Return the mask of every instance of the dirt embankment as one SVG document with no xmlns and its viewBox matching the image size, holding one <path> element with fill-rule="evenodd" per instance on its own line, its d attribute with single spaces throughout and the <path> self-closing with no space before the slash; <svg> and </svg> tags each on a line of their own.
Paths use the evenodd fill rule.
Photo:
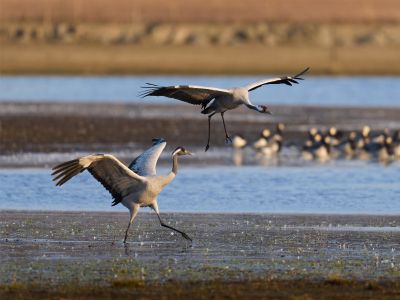
<svg viewBox="0 0 400 300">
<path fill-rule="evenodd" d="M 378 46 L 383 48 L 388 47 L 400 47 L 400 22 L 394 23 L 369 23 L 355 24 L 351 22 L 344 23 L 286 22 L 219 23 L 195 23 L 191 22 L 179 23 L 170 22 L 164 23 L 147 23 L 143 22 L 121 23 L 90 23 L 69 21 L 71 22 L 6 22 L 0 23 L 0 43 L 21 43 L 25 44 L 36 43 L 81 44 L 120 45 L 134 45 L 210 47 L 237 46 L 244 45 L 251 46 L 260 45 L 266 47 L 280 47 L 289 46 L 300 47 L 304 46 L 320 48 L 345 47 L 365 47 Z"/>
<path fill-rule="evenodd" d="M 194 108 L 184 105 L 105 104 L 80 104 L 56 103 L 50 104 L 30 103 L 1 103 L 0 108 L 0 149 L 2 153 L 8 153 L 60 151 L 90 147 L 92 145 L 106 145 L 135 143 L 147 145 L 152 137 L 163 137 L 173 144 L 204 146 L 207 134 L 207 118 Z M 228 130 L 231 134 L 241 134 L 250 139 L 256 139 L 265 127 L 275 130 L 276 122 L 282 122 L 286 123 L 285 141 L 302 142 L 306 136 L 308 129 L 314 126 L 320 128 L 335 126 L 344 131 L 359 129 L 364 125 L 369 125 L 374 130 L 382 130 L 386 127 L 393 129 L 400 129 L 399 109 L 393 108 L 335 108 L 292 106 L 270 106 L 275 115 L 267 116 L 253 113 L 243 108 L 229 113 L 225 117 L 227 122 Z M 224 145 L 224 133 L 220 118 L 216 117 L 212 122 L 212 144 L 218 146 Z"/>
<path fill-rule="evenodd" d="M 214 0 L 205 2 L 201 0 L 174 0 L 170 1 L 156 0 L 151 1 L 143 0 L 134 0 L 95 1 L 77 0 L 70 1 L 58 0 L 36 0 L 33 5 L 32 0 L 0 0 L 0 21 L 7 20 L 46 20 L 58 22 L 76 20 L 94 22 L 131 22 L 135 21 L 150 22 L 242 22 L 275 21 L 324 22 L 338 21 L 345 22 L 383 22 L 400 21 L 400 3 L 396 0 L 339 0 L 331 1 L 309 0 L 300 0 L 285 2 L 278 0 L 261 1 L 257 0 Z"/>
<path fill-rule="evenodd" d="M 108 3 L 101 1 L 84 1 L 38 0 L 34 5 L 28 0 L 15 1 L 1 0 L 0 5 L 0 74 L 60 74 L 128 74 L 150 73 L 177 74 L 248 74 L 280 72 L 293 72 L 305 66 L 312 66 L 314 74 L 400 74 L 400 63 L 398 57 L 400 46 L 400 2 L 392 0 L 377 1 L 349 0 L 329 1 L 301 0 L 286 4 L 275 0 L 261 2 L 256 0 L 242 1 L 215 0 L 206 4 L 201 0 L 188 1 L 135 1 L 119 0 Z"/>
<path fill-rule="evenodd" d="M 226 23 L 222 24 L 194 23 L 85 23 L 73 22 L 14 22 L 0 23 L 0 74 L 162 74 L 251 74 L 293 72 L 310 65 L 314 74 L 400 74 L 400 62 L 398 55 L 400 48 L 400 23 L 357 24 L 347 23 L 295 23 L 291 22 L 269 23 Z"/>
</svg>

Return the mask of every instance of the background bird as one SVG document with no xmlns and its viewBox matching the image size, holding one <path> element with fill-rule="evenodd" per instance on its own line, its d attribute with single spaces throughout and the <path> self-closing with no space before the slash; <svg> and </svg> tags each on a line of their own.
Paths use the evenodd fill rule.
<svg viewBox="0 0 400 300">
<path fill-rule="evenodd" d="M 141 95 L 142 97 L 153 96 L 163 96 L 179 100 L 196 105 L 201 105 L 202 109 L 201 114 L 208 114 L 208 137 L 205 152 L 209 149 L 211 131 L 210 127 L 211 119 L 216 113 L 220 113 L 222 118 L 226 138 L 226 142 L 232 142 L 227 132 L 224 117 L 225 112 L 236 108 L 242 105 L 244 105 L 251 109 L 261 113 L 271 114 L 266 105 L 253 105 L 249 98 L 249 92 L 254 90 L 262 86 L 270 84 L 285 84 L 291 86 L 293 83 L 298 84 L 298 80 L 304 80 L 300 76 L 307 72 L 310 68 L 307 68 L 295 76 L 287 76 L 279 78 L 267 79 L 256 82 L 243 87 L 227 89 L 190 85 L 160 86 L 148 83 L 144 88 L 145 90 Z"/>
<path fill-rule="evenodd" d="M 398 130 L 396 130 L 393 135 L 393 148 L 394 156 L 396 159 L 400 159 L 400 131 Z"/>
<path fill-rule="evenodd" d="M 259 138 L 254 142 L 252 146 L 256 151 L 261 149 L 262 148 L 267 146 L 271 137 L 271 131 L 267 128 L 266 128 L 262 130 L 262 131 Z"/>
<path fill-rule="evenodd" d="M 258 149 L 258 154 L 265 156 L 266 158 L 270 158 L 275 156 L 278 155 L 282 148 L 282 136 L 278 135 L 273 135 L 271 139 L 268 142 L 268 144 Z"/>
<path fill-rule="evenodd" d="M 171 172 L 166 175 L 156 175 L 156 165 L 159 157 L 166 145 L 165 139 L 153 139 L 152 146 L 135 159 L 128 167 L 112 155 L 108 154 L 98 154 L 86 156 L 57 165 L 53 169 L 54 181 L 57 181 L 56 185 L 61 186 L 73 177 L 86 170 L 87 170 L 109 191 L 113 198 L 112 207 L 120 203 L 129 209 L 130 213 L 130 220 L 125 233 L 124 243 L 126 242 L 129 228 L 141 207 L 150 207 L 155 211 L 162 226 L 178 232 L 186 239 L 191 241 L 191 238 L 185 233 L 164 223 L 161 218 L 159 212 L 157 197 L 164 187 L 170 183 L 175 177 L 178 171 L 178 156 L 185 155 L 191 155 L 191 153 L 182 147 L 177 147 L 172 154 L 172 159 L 173 163 Z"/>
<path fill-rule="evenodd" d="M 246 139 L 242 136 L 238 134 L 237 134 L 233 136 L 232 141 L 232 147 L 235 149 L 240 149 L 244 148 L 247 144 L 247 143 Z"/>
</svg>

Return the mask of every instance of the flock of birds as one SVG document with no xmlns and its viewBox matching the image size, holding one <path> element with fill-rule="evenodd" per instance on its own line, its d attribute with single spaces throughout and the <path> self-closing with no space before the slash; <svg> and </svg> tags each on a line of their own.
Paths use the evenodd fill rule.
<svg viewBox="0 0 400 300">
<path fill-rule="evenodd" d="M 327 129 L 320 129 L 313 127 L 308 132 L 308 137 L 298 149 L 302 159 L 307 161 L 316 160 L 324 162 L 333 159 L 341 159 L 377 160 L 381 162 L 388 163 L 395 160 L 400 160 L 400 130 L 391 131 L 388 129 L 373 132 L 369 126 L 365 126 L 359 131 L 351 131 L 346 134 L 342 131 L 334 127 Z M 293 143 L 288 142 L 284 143 L 284 137 L 285 123 L 278 123 L 274 132 L 267 128 L 262 131 L 260 137 L 251 143 L 242 136 L 238 135 L 233 136 L 232 147 L 236 150 L 241 150 L 248 146 L 255 150 L 258 155 L 267 158 L 275 158 L 279 156 L 284 144 L 293 145 Z"/>
</svg>

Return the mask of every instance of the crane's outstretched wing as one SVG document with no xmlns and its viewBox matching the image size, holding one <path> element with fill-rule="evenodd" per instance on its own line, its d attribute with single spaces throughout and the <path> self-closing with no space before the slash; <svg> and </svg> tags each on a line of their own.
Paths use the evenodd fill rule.
<svg viewBox="0 0 400 300">
<path fill-rule="evenodd" d="M 53 170 L 52 176 L 54 176 L 53 181 L 57 181 L 56 185 L 61 186 L 62 185 L 73 177 L 87 169 L 107 190 L 108 190 L 114 199 L 112 204 L 113 206 L 121 202 L 123 198 L 139 187 L 140 183 L 144 182 L 145 178 L 136 174 L 116 158 L 114 156 L 107 154 L 97 154 L 83 157 L 63 163 L 54 167 Z"/>
<path fill-rule="evenodd" d="M 210 101 L 217 96 L 226 94 L 230 94 L 230 91 L 226 89 L 221 89 L 217 88 L 189 85 L 165 86 L 160 86 L 147 83 L 147 86 L 142 87 L 144 91 L 140 96 L 144 97 L 151 96 L 163 96 L 183 101 L 191 104 L 198 105 L 203 104 Z"/>
<path fill-rule="evenodd" d="M 254 90 L 264 85 L 273 84 L 285 84 L 291 86 L 292 84 L 293 83 L 298 84 L 298 80 L 305 80 L 299 76 L 303 75 L 303 74 L 307 72 L 310 69 L 308 68 L 307 68 L 295 76 L 288 76 L 279 78 L 267 79 L 256 82 L 249 85 L 245 87 L 250 91 Z"/>
<path fill-rule="evenodd" d="M 141 176 L 149 176 L 156 175 L 156 165 L 159 158 L 166 145 L 166 141 L 160 137 L 159 139 L 153 139 L 152 141 L 153 143 L 151 147 L 145 151 L 131 162 L 129 168 L 137 174 Z"/>
</svg>

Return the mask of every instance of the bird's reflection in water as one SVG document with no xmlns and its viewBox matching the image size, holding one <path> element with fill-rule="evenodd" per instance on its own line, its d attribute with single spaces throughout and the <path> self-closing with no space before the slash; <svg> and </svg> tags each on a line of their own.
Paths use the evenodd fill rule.
<svg viewBox="0 0 400 300">
<path fill-rule="evenodd" d="M 237 166 L 242 166 L 243 164 L 243 156 L 244 158 L 243 150 L 241 149 L 233 149 L 232 156 L 232 160 L 234 165 Z"/>
<path fill-rule="evenodd" d="M 243 154 L 244 149 L 247 144 L 247 142 L 242 135 L 234 135 L 232 139 L 232 149 L 233 147 L 232 154 L 232 160 L 234 165 L 237 166 L 241 166 L 243 165 L 244 153 Z"/>
<path fill-rule="evenodd" d="M 256 165 L 257 164 L 261 166 L 276 166 L 280 165 L 280 159 L 278 155 L 270 156 L 263 155 L 259 153 L 258 153 L 255 158 Z"/>
</svg>

